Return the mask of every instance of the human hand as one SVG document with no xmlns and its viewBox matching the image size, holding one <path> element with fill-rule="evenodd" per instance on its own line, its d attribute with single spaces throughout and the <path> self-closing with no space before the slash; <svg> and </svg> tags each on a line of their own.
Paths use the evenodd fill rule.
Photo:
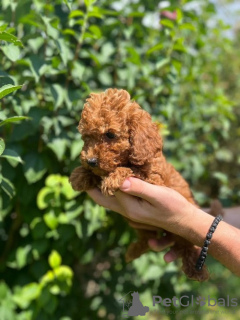
<svg viewBox="0 0 240 320">
<path fill-rule="evenodd" d="M 158 230 L 164 226 L 161 222 L 171 221 L 173 227 L 173 221 L 179 220 L 178 214 L 179 208 L 184 208 L 184 206 L 189 204 L 183 197 L 173 190 L 165 187 L 154 186 L 136 178 L 128 178 L 126 181 L 131 183 L 131 187 L 126 190 L 126 183 L 121 186 L 121 188 L 124 192 L 120 191 L 116 192 L 114 197 L 107 197 L 102 194 L 99 189 L 93 189 L 88 191 L 88 194 L 99 204 L 123 215 L 132 227 L 137 229 L 152 230 Z M 149 247 L 155 251 L 161 251 L 173 245 L 174 243 L 170 234 L 166 234 L 168 235 L 158 240 L 154 239 L 149 240 Z M 176 259 L 177 257 L 173 249 L 165 254 L 164 258 L 166 262 L 170 262 Z M 156 221 L 156 216 L 159 218 L 162 214 L 162 217 Z"/>
<path fill-rule="evenodd" d="M 192 211 L 195 207 L 188 202 L 184 197 L 174 190 L 166 187 L 153 185 L 136 178 L 130 177 L 124 181 L 123 185 L 120 187 L 120 191 L 117 191 L 113 197 L 107 197 L 102 194 L 99 189 L 88 190 L 88 194 L 92 197 L 94 201 L 103 206 L 119 213 L 132 222 L 145 225 L 144 229 L 149 228 L 152 230 L 153 227 L 158 229 L 160 228 L 179 235 L 179 228 L 184 226 L 186 220 L 188 220 L 191 216 Z"/>
<path fill-rule="evenodd" d="M 150 249 L 156 252 L 160 252 L 171 247 L 175 244 L 171 233 L 168 233 L 164 232 L 164 235 L 159 239 L 149 239 L 148 244 Z M 160 229 L 156 227 L 143 224 L 132 221 L 126 218 L 127 222 L 128 220 L 129 225 L 135 229 L 150 230 L 154 230 L 159 231 Z M 171 248 L 164 256 L 165 263 L 166 262 L 171 262 L 177 259 L 177 255 L 173 248 Z"/>
</svg>

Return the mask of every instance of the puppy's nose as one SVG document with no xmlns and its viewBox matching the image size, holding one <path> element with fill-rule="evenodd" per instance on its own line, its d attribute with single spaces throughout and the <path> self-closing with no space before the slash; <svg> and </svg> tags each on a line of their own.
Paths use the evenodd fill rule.
<svg viewBox="0 0 240 320">
<path fill-rule="evenodd" d="M 87 159 L 88 166 L 89 165 L 92 167 L 96 167 L 97 165 L 97 159 L 95 158 L 89 158 L 91 159 Z"/>
</svg>

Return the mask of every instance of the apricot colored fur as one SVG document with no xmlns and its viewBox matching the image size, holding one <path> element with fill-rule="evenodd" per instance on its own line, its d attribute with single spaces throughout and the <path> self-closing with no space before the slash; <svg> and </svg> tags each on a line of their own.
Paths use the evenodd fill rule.
<svg viewBox="0 0 240 320">
<path fill-rule="evenodd" d="M 152 122 L 150 115 L 139 106 L 136 102 L 131 100 L 128 92 L 124 90 L 113 89 L 109 89 L 105 92 L 99 93 L 92 93 L 86 101 L 78 128 L 84 142 L 84 146 L 80 155 L 82 166 L 75 169 L 72 173 L 70 179 L 73 189 L 83 191 L 99 186 L 103 194 L 111 196 L 119 187 L 127 177 L 134 176 L 152 184 L 169 187 L 177 191 L 181 194 L 190 202 L 196 205 L 187 182 L 183 178 L 165 158 L 162 152 L 162 140 L 157 125 Z M 179 236 L 175 236 L 175 249 L 183 261 L 183 265 L 182 269 L 189 278 L 201 281 L 207 280 L 209 275 L 205 265 L 202 271 L 195 271 L 195 264 L 200 253 L 200 249 Z M 126 261 L 129 262 L 139 257 L 148 250 L 148 238 L 158 237 L 156 233 L 143 230 L 138 230 L 138 241 L 130 245 L 126 254 Z M 87 161 L 94 158 L 98 161 L 96 167 L 91 167 Z M 106 135 L 107 132 L 111 132 L 116 137 L 109 139 Z"/>
</svg>

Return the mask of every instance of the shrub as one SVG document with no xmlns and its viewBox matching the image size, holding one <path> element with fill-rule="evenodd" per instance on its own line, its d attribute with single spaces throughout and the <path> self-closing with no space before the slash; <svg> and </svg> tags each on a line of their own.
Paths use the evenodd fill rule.
<svg viewBox="0 0 240 320">
<path fill-rule="evenodd" d="M 211 191 L 208 187 L 216 179 L 222 183 L 219 196 L 233 203 L 239 193 L 229 172 L 218 171 L 226 164 L 233 163 L 232 151 L 236 146 L 230 134 L 236 119 L 234 105 L 226 94 L 222 83 L 223 65 L 219 62 L 230 49 L 231 41 L 225 39 L 221 32 L 225 27 L 219 22 L 213 27 L 209 27 L 208 21 L 213 18 L 215 11 L 213 4 L 203 0 L 196 10 L 192 5 L 193 1 L 183 1 L 181 7 L 176 0 L 167 8 L 158 8 L 158 1 L 135 1 L 123 6 L 123 2 L 85 0 L 84 3 L 76 0 L 47 2 L 36 0 L 23 0 L 16 2 L 5 0 L 0 5 L 0 32 L 2 69 L 0 73 L 0 85 L 20 89 L 2 99 L 0 118 L 5 124 L 0 130 L 9 152 L 1 155 L 2 188 L 0 196 L 1 217 L 0 232 L 2 244 L 0 260 L 4 280 L 0 285 L 0 318 L 7 319 L 116 319 L 120 314 L 122 306 L 116 300 L 132 289 L 139 291 L 150 304 L 150 296 L 161 291 L 166 297 L 182 292 L 197 292 L 198 287 L 183 276 L 176 264 L 166 266 L 162 261 L 162 254 L 148 253 L 132 264 L 126 265 L 123 258 L 125 247 L 135 236 L 121 217 L 98 206 L 83 193 L 74 193 L 68 182 L 69 173 L 79 164 L 79 154 L 82 147 L 81 138 L 76 128 L 84 101 L 91 91 L 102 91 L 109 87 L 126 88 L 143 108 L 150 112 L 155 120 L 162 123 L 165 140 L 165 152 L 168 158 L 190 183 L 199 202 L 208 202 Z M 214 273 L 210 291 L 216 295 L 216 282 L 229 277 L 228 271 L 212 261 Z M 13 119 L 28 118 L 17 124 L 9 123 Z M 1 139 L 0 152 L 6 147 Z"/>
</svg>

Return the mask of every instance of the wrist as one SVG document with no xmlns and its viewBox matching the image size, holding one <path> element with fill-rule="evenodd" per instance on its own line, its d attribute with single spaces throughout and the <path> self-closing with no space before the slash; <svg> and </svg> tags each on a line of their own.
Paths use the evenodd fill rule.
<svg viewBox="0 0 240 320">
<path fill-rule="evenodd" d="M 214 217 L 198 208 L 191 206 L 190 210 L 185 214 L 183 219 L 179 220 L 179 223 L 177 227 L 177 234 L 182 237 L 186 239 L 196 245 L 200 247 L 202 247 L 204 241 L 207 233 L 208 233 L 209 228 L 212 223 L 214 219 Z"/>
</svg>

